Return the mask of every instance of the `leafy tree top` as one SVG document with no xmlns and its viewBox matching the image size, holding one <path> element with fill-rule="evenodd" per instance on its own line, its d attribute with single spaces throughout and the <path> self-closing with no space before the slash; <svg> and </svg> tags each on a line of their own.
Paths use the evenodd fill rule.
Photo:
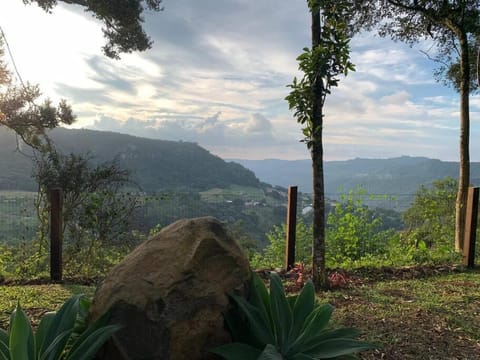
<svg viewBox="0 0 480 360">
<path fill-rule="evenodd" d="M 143 13 L 148 10 L 157 11 L 163 10 L 160 6 L 163 0 L 22 0 L 26 4 L 36 3 L 45 11 L 49 12 L 57 5 L 58 1 L 68 4 L 77 5 L 84 7 L 86 12 L 90 13 L 104 24 L 103 32 L 107 42 L 103 48 L 105 55 L 109 57 L 118 59 L 120 53 L 129 53 L 135 51 L 143 51 L 151 47 L 152 42 L 145 32 L 142 25 L 144 21 Z"/>
<path fill-rule="evenodd" d="M 365 0 L 352 0 L 356 7 L 357 13 L 355 25 L 358 28 L 378 28 L 380 36 L 388 36 L 395 40 L 399 40 L 412 45 L 423 39 L 431 39 L 437 51 L 432 59 L 441 65 L 435 72 L 436 79 L 459 90 L 462 79 L 460 72 L 461 42 L 466 41 L 471 53 L 469 57 L 471 66 L 469 83 L 471 92 L 477 88 L 472 49 L 478 47 L 480 31 L 480 0 L 379 0 L 375 1 Z"/>
</svg>

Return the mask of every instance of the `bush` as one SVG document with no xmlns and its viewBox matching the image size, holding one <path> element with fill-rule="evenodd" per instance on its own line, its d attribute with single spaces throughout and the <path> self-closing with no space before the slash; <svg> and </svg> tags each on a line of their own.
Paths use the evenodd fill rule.
<svg viewBox="0 0 480 360">
<path fill-rule="evenodd" d="M 261 253 L 254 253 L 250 260 L 251 266 L 254 268 L 268 268 L 270 269 L 283 267 L 285 262 L 286 242 L 286 225 L 275 226 L 272 231 L 267 234 L 269 245 L 266 246 Z M 307 264 L 311 262 L 312 250 L 312 227 L 307 225 L 300 219 L 297 224 L 296 233 L 296 262 Z"/>
<path fill-rule="evenodd" d="M 298 295 L 287 297 L 279 276 L 273 273 L 270 277 L 270 294 L 262 281 L 254 272 L 252 276 L 249 301 L 237 296 L 231 296 L 234 308 L 225 318 L 234 342 L 216 348 L 211 351 L 229 360 L 245 360 L 268 359 L 274 360 L 313 359 L 331 359 L 371 349 L 376 349 L 376 345 L 357 340 L 358 331 L 351 328 L 329 329 L 328 325 L 334 308 L 330 304 L 316 305 L 313 284 L 309 280 Z"/>
<path fill-rule="evenodd" d="M 109 337 L 121 327 L 114 325 L 105 325 L 106 318 L 104 317 L 87 327 L 85 322 L 90 303 L 83 295 L 76 295 L 65 302 L 58 312 L 47 313 L 43 316 L 35 333 L 29 321 L 19 303 L 11 316 L 8 331 L 0 330 L 0 354 L 2 359 L 15 360 L 29 360 L 42 359 L 55 360 L 59 359 L 70 360 L 83 360 L 92 359 L 99 349 Z"/>
</svg>

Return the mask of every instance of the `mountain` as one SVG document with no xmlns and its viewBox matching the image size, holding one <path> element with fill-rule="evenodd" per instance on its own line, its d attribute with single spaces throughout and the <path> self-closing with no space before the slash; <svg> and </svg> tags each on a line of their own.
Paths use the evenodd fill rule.
<svg viewBox="0 0 480 360">
<path fill-rule="evenodd" d="M 458 178 L 458 163 L 444 161 L 422 157 L 413 157 L 403 156 L 398 158 L 382 159 L 363 159 L 359 158 L 345 161 L 328 161 L 324 163 L 325 183 L 325 191 L 327 195 L 332 195 L 361 187 L 371 194 L 387 194 L 391 195 L 406 194 L 415 194 L 420 185 L 430 185 L 434 180 L 448 177 Z M 297 160 L 293 161 L 269 159 L 265 160 L 243 160 L 235 159 L 234 161 L 253 171 L 260 180 L 275 185 L 286 187 L 293 185 L 298 185 L 300 191 L 311 193 L 311 160 Z M 471 184 L 480 185 L 480 163 L 472 163 L 471 173 L 472 175 Z"/>
<path fill-rule="evenodd" d="M 139 184 L 144 191 L 151 192 L 174 189 L 178 190 L 201 191 L 213 188 L 226 188 L 232 185 L 259 187 L 260 183 L 253 172 L 234 162 L 227 162 L 194 143 L 147 139 L 118 133 L 88 130 L 77 130 L 60 128 L 53 131 L 49 134 L 59 149 L 66 153 L 89 153 L 98 163 L 116 158 L 121 166 L 130 170 L 134 181 Z M 12 132 L 0 127 L 0 189 L 31 190 L 36 190 L 35 182 L 30 178 L 32 165 L 30 159 L 15 151 L 16 145 L 15 137 Z"/>
</svg>

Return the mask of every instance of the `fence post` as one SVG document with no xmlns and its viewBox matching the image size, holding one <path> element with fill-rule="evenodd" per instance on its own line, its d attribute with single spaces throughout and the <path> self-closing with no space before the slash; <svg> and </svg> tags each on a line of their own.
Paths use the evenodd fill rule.
<svg viewBox="0 0 480 360">
<path fill-rule="evenodd" d="M 288 272 L 294 265 L 295 261 L 295 253 L 296 231 L 297 205 L 297 186 L 290 186 L 288 190 L 288 203 L 287 216 L 286 223 L 287 221 L 286 242 L 285 268 Z"/>
<path fill-rule="evenodd" d="M 62 217 L 63 197 L 63 193 L 62 189 L 56 188 L 51 190 L 49 195 L 50 205 L 50 277 L 52 282 L 58 282 L 62 281 L 62 235 L 63 221 Z"/>
<path fill-rule="evenodd" d="M 468 191 L 468 195 L 466 213 L 465 244 L 464 242 L 463 257 L 463 264 L 472 269 L 475 265 L 475 246 L 476 240 L 477 220 L 478 216 L 479 196 L 479 187 L 469 187 Z"/>
</svg>

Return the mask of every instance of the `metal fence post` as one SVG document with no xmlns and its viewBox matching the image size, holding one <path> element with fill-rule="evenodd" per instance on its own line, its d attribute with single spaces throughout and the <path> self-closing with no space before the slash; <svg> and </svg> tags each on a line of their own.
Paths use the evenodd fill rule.
<svg viewBox="0 0 480 360">
<path fill-rule="evenodd" d="M 295 254 L 296 232 L 297 205 L 297 186 L 290 186 L 288 190 L 288 201 L 287 218 L 286 245 L 285 268 L 287 271 L 294 267 L 295 261 Z"/>
<path fill-rule="evenodd" d="M 51 212 L 50 221 L 50 277 L 52 282 L 58 282 L 62 281 L 62 236 L 63 220 L 62 216 L 63 198 L 63 193 L 62 189 L 56 188 L 51 190 L 49 195 Z"/>
<path fill-rule="evenodd" d="M 463 264 L 472 269 L 475 265 L 475 253 L 477 222 L 478 215 L 479 197 L 479 192 L 480 188 L 476 187 L 469 187 L 468 192 L 466 215 L 465 241 L 464 245 L 463 254 Z"/>
</svg>

